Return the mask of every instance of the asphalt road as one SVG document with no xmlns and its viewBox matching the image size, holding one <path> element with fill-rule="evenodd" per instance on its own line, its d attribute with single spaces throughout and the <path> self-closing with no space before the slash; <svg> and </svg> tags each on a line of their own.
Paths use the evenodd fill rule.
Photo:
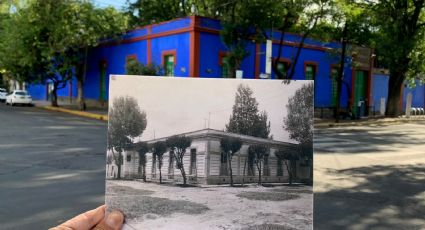
<svg viewBox="0 0 425 230">
<path fill-rule="evenodd" d="M 23 107 L 9 107 L 0 102 L 0 229 L 46 229 L 56 225 L 73 216 L 104 203 L 104 186 L 105 164 L 106 134 L 107 126 L 105 122 L 77 117 L 61 113 L 45 111 L 37 108 Z"/>
<path fill-rule="evenodd" d="M 324 230 L 341 229 L 425 229 L 425 122 L 417 122 L 398 125 L 390 125 L 334 128 L 330 129 L 320 129 L 315 131 L 314 148 L 314 229 Z"/>
</svg>

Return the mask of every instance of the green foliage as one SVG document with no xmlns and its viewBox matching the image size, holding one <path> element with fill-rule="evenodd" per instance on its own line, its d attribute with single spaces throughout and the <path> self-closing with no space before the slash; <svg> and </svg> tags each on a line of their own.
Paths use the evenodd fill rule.
<svg viewBox="0 0 425 230">
<path fill-rule="evenodd" d="M 270 123 L 268 119 L 266 111 L 258 112 L 258 103 L 252 94 L 253 94 L 252 90 L 247 86 L 241 84 L 238 88 L 235 98 L 235 103 L 233 106 L 233 111 L 228 124 L 226 124 L 226 131 L 229 132 L 264 138 L 269 138 L 270 130 Z"/>
<path fill-rule="evenodd" d="M 145 65 L 141 63 L 135 59 L 129 59 L 126 64 L 126 74 L 131 75 L 137 75 L 154 76 L 158 76 L 162 74 L 162 71 L 160 67 L 152 63 L 147 65 Z"/>
<path fill-rule="evenodd" d="M 10 12 L 3 15 L 5 19 L 0 22 L 3 29 L 0 32 L 3 38 L 0 42 L 0 66 L 10 72 L 13 79 L 20 81 L 45 83 L 47 81 L 52 82 L 54 87 L 52 98 L 56 98 L 56 90 L 66 86 L 67 82 L 75 75 L 80 82 L 84 77 L 84 64 L 88 49 L 97 45 L 101 40 L 123 32 L 127 27 L 127 18 L 111 7 L 100 9 L 94 7 L 90 2 L 83 0 L 36 0 L 26 2 L 26 4 L 15 4 L 16 12 Z"/>
<path fill-rule="evenodd" d="M 313 137 L 313 124 L 314 102 L 314 85 L 311 83 L 309 83 L 304 85 L 294 93 L 296 94 L 290 98 L 287 105 L 287 117 L 283 119 L 283 128 L 290 133 L 290 138 L 297 141 L 301 143 L 312 143 Z"/>
</svg>

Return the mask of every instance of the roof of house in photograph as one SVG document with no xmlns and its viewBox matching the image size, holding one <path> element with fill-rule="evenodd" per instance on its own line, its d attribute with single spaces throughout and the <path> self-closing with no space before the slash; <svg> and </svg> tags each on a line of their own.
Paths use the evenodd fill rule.
<svg viewBox="0 0 425 230">
<path fill-rule="evenodd" d="M 240 138 L 243 142 L 253 144 L 267 144 L 271 146 L 275 146 L 281 148 L 283 147 L 288 148 L 294 148 L 298 145 L 295 141 L 291 142 L 286 142 L 270 139 L 258 137 L 256 137 L 240 134 L 227 132 L 213 129 L 206 128 L 204 129 L 178 134 L 175 135 L 182 135 L 193 138 L 213 137 L 220 138 L 227 137 L 231 137 Z M 159 141 L 165 141 L 169 136 L 168 137 L 164 137 L 153 139 L 146 141 L 149 143 L 153 143 Z"/>
</svg>

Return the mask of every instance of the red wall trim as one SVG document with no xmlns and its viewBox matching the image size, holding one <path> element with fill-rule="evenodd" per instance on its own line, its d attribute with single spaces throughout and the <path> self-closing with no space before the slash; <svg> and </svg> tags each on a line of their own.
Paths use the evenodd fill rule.
<svg viewBox="0 0 425 230">
<path fill-rule="evenodd" d="M 165 56 L 169 55 L 173 55 L 174 57 L 174 66 L 176 66 L 177 61 L 177 57 L 176 50 L 175 49 L 171 50 L 166 50 L 162 51 L 161 56 L 161 62 L 164 67 L 165 65 L 164 60 L 165 62 Z"/>
<path fill-rule="evenodd" d="M 199 24 L 198 20 L 196 16 L 192 16 L 190 17 L 191 21 L 190 28 L 191 28 L 190 32 L 190 49 L 189 72 L 189 76 L 192 77 L 199 77 L 199 71 L 200 65 L 199 67 L 200 49 L 200 36 L 199 32 L 192 28 L 195 28 L 197 24 Z"/>
<path fill-rule="evenodd" d="M 255 54 L 254 59 L 255 57 L 254 75 L 256 76 L 253 76 L 257 79 L 259 78 L 260 70 L 260 58 L 261 44 L 257 43 L 255 47 Z"/>
<path fill-rule="evenodd" d="M 151 38 L 147 39 L 147 54 L 146 61 L 147 59 L 147 64 L 151 64 L 151 39 L 149 39 Z M 149 36 L 152 32 L 152 26 L 149 26 L 147 27 L 148 33 Z"/>
</svg>

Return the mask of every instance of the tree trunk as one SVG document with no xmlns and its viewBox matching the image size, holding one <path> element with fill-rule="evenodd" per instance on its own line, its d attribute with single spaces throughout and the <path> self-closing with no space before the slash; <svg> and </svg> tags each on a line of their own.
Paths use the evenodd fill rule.
<svg viewBox="0 0 425 230">
<path fill-rule="evenodd" d="M 58 83 L 54 82 L 53 84 L 53 88 L 51 94 L 51 106 L 56 107 L 58 107 L 57 96 Z"/>
<path fill-rule="evenodd" d="M 230 184 L 233 188 L 233 180 L 232 171 L 231 160 L 232 160 L 230 155 L 228 153 L 228 158 L 227 156 L 229 168 L 230 178 Z"/>
<path fill-rule="evenodd" d="M 160 184 L 162 184 L 162 176 L 161 167 L 159 167 L 160 180 Z"/>
<path fill-rule="evenodd" d="M 77 100 L 79 107 L 80 110 L 82 111 L 86 110 L 86 105 L 84 97 L 84 84 L 82 79 L 78 78 L 77 83 L 78 91 L 77 96 Z"/>
<path fill-rule="evenodd" d="M 257 168 L 259 172 L 258 186 L 259 185 L 261 185 L 261 162 L 259 163 L 257 163 Z"/>
<path fill-rule="evenodd" d="M 180 170 L 183 178 L 183 184 L 186 185 L 187 183 L 186 173 L 185 172 L 183 164 Z"/>
<path fill-rule="evenodd" d="M 401 97 L 401 91 L 405 77 L 405 73 L 404 71 L 399 69 L 394 69 L 396 70 L 390 70 L 390 76 L 388 88 L 388 96 L 386 112 L 385 113 L 387 117 L 397 117 L 401 115 L 400 101 Z"/>
<path fill-rule="evenodd" d="M 334 111 L 335 117 L 335 122 L 339 124 L 340 112 L 340 102 L 342 87 L 342 80 L 344 75 L 344 71 L 345 59 L 346 49 L 348 28 L 347 21 L 344 26 L 342 37 L 342 50 L 340 60 L 340 64 L 338 73 L 337 84 L 337 97 L 335 107 L 335 113 Z"/>
<path fill-rule="evenodd" d="M 285 162 L 286 168 L 288 173 L 289 181 L 289 185 L 292 185 L 292 172 L 290 164 L 288 164 L 288 160 L 283 161 Z"/>
<path fill-rule="evenodd" d="M 146 181 L 146 161 L 143 166 L 142 178 L 145 183 Z"/>
</svg>

